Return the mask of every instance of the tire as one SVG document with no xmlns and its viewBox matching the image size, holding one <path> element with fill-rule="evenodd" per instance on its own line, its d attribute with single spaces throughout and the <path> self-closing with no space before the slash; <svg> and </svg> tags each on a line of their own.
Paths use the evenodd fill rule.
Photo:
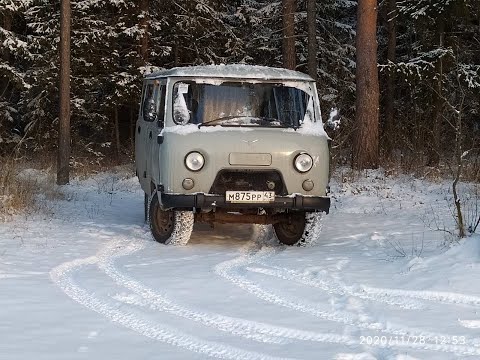
<svg viewBox="0 0 480 360">
<path fill-rule="evenodd" d="M 158 242 L 167 245 L 176 245 L 183 246 L 187 244 L 190 238 L 193 229 L 194 217 L 193 212 L 189 211 L 162 210 L 159 203 L 157 194 L 155 193 L 150 199 L 148 206 L 148 220 L 153 238 Z"/>
<path fill-rule="evenodd" d="M 322 225 L 321 221 L 322 217 L 322 213 L 303 213 L 305 214 L 296 221 L 291 223 L 283 222 L 274 224 L 275 233 L 280 243 L 291 246 L 295 245 L 300 246 L 310 246 L 315 244 L 318 240 L 321 231 Z"/>
<path fill-rule="evenodd" d="M 253 224 L 253 230 L 251 240 L 260 245 L 274 246 L 280 244 L 274 233 L 272 225 Z"/>
<path fill-rule="evenodd" d="M 149 218 L 148 212 L 149 210 L 149 199 L 147 194 L 145 192 L 144 195 L 144 223 L 147 223 Z"/>
<path fill-rule="evenodd" d="M 257 224 L 253 224 L 253 230 L 251 239 L 258 244 L 263 246 L 264 245 L 274 246 L 280 244 L 274 233 L 273 226 L 269 224 L 270 225 Z M 265 215 L 266 211 L 263 209 L 261 209 L 258 214 L 261 215 Z"/>
</svg>

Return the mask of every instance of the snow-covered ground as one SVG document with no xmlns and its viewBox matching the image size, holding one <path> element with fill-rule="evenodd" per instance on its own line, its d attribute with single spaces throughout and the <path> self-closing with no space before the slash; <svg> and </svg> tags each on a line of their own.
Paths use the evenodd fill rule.
<svg viewBox="0 0 480 360">
<path fill-rule="evenodd" d="M 201 359 L 211 357 L 230 359 L 397 359 L 480 359 L 480 237 L 476 236 L 447 249 L 444 234 L 435 228 L 453 229 L 453 221 L 446 199 L 450 198 L 448 183 L 434 183 L 407 177 L 386 178 L 381 172 L 373 172 L 353 180 L 340 174 L 332 187 L 333 204 L 331 214 L 325 217 L 322 235 L 315 247 L 303 248 L 272 245 L 260 227 L 240 226 L 196 227 L 188 247 L 163 246 L 153 242 L 143 223 L 143 197 L 135 179 L 112 173 L 97 175 L 87 180 L 74 182 L 63 190 L 64 200 L 44 201 L 41 210 L 33 214 L 18 216 L 0 226 L 0 359 L 118 359 Z M 41 178 L 41 174 L 31 171 L 27 175 Z"/>
</svg>

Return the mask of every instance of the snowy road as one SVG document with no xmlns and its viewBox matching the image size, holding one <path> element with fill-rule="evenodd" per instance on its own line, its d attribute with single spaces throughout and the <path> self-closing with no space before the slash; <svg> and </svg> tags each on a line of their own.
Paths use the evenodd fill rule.
<svg viewBox="0 0 480 360">
<path fill-rule="evenodd" d="M 442 212 L 446 191 L 444 185 L 372 178 L 362 179 L 356 186 L 334 185 L 337 199 L 330 215 L 324 219 L 324 228 L 318 245 L 312 248 L 285 247 L 274 244 L 268 231 L 261 227 L 241 226 L 196 226 L 188 247 L 162 246 L 153 242 L 143 224 L 142 199 L 135 180 L 106 174 L 70 186 L 66 191 L 66 200 L 47 203 L 47 215 L 37 214 L 19 217 L 0 228 L 0 359 L 201 359 L 209 357 L 227 359 L 449 359 L 480 359 L 480 255 L 479 236 L 448 250 L 439 247 L 444 236 L 425 227 L 430 209 L 446 223 L 450 220 Z"/>
</svg>

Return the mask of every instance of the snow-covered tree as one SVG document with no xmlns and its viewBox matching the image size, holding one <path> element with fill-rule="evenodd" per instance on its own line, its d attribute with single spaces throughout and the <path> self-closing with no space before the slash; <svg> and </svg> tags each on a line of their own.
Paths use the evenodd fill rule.
<svg viewBox="0 0 480 360">
<path fill-rule="evenodd" d="M 317 1 L 316 27 L 317 37 L 318 87 L 325 111 L 333 106 L 338 106 L 345 110 L 344 115 L 352 114 L 354 108 L 353 104 L 355 87 L 355 45 L 354 47 L 356 1 L 344 0 Z M 282 6 L 281 2 L 245 0 L 238 8 L 236 15 L 243 24 L 238 30 L 244 42 L 244 50 L 239 59 L 240 62 L 273 66 L 282 66 Z M 296 46 L 298 62 L 296 69 L 307 73 L 308 44 L 307 27 L 307 2 L 303 0 L 297 2 L 295 21 Z"/>
<path fill-rule="evenodd" d="M 75 150 L 104 151 L 114 143 L 119 152 L 131 145 L 141 89 L 141 75 L 159 68 L 234 62 L 282 67 L 282 1 L 252 0 L 143 0 L 139 1 L 115 0 L 72 0 L 72 127 Z M 393 104 L 395 116 L 390 116 L 392 127 L 384 130 L 384 135 L 394 139 L 394 146 L 423 153 L 439 132 L 441 145 L 455 140 L 446 123 L 445 100 L 453 102 L 458 77 L 465 86 L 465 124 L 466 142 L 479 141 L 479 119 L 480 57 L 477 40 L 480 35 L 478 2 L 463 0 L 393 0 L 379 3 L 380 24 L 379 37 L 380 88 L 384 90 L 388 73 L 395 73 Z M 0 148 L 8 150 L 7 142 L 13 144 L 20 138 L 13 136 L 11 130 L 21 122 L 27 131 L 27 144 L 36 149 L 52 149 L 56 146 L 58 121 L 59 27 L 59 2 L 52 0 L 0 0 L 0 127 Z M 317 0 L 315 25 L 317 49 L 316 54 L 319 93 L 325 114 L 333 107 L 341 108 L 342 124 L 336 139 L 351 139 L 355 109 L 355 35 L 357 2 L 353 0 Z M 307 0 L 300 0 L 296 2 L 295 29 L 296 70 L 308 73 Z M 395 48 L 388 51 L 395 54 L 395 61 L 387 62 L 387 4 L 394 4 L 396 11 Z M 439 119 L 437 128 L 433 126 L 432 119 Z M 346 150 L 350 141 L 344 141 Z"/>
<path fill-rule="evenodd" d="M 8 144 L 13 144 L 17 142 L 13 134 L 21 135 L 21 132 L 16 126 L 20 118 L 18 102 L 18 98 L 23 91 L 27 90 L 30 86 L 26 78 L 25 72 L 32 58 L 28 48 L 24 25 L 22 21 L 21 16 L 27 2 L 22 2 L 10 0 L 0 0 L 0 41 L 1 45 L 0 58 L 0 149 L 9 149 Z"/>
<path fill-rule="evenodd" d="M 472 131 L 479 109 L 478 97 L 476 94 L 480 80 L 480 57 L 475 48 L 475 39 L 480 33 L 478 25 L 479 12 L 478 3 L 462 0 L 427 0 L 415 1 L 397 1 L 398 9 L 397 64 L 387 63 L 383 59 L 381 67 L 382 72 L 395 72 L 397 80 L 397 93 L 404 94 L 397 108 L 397 117 L 391 136 L 397 136 L 397 142 L 400 147 L 426 154 L 426 162 L 432 165 L 437 164 L 442 153 L 441 145 L 454 139 L 446 123 L 445 98 L 455 93 L 458 88 L 456 78 L 460 77 L 466 84 L 467 94 L 465 104 L 472 109 L 467 114 L 465 120 Z M 397 134 L 401 134 L 401 138 Z"/>
</svg>

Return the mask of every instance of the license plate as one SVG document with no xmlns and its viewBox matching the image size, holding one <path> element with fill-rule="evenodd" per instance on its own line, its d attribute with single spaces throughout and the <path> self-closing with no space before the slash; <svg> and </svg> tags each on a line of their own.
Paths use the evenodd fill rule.
<svg viewBox="0 0 480 360">
<path fill-rule="evenodd" d="M 275 198 L 275 192 L 271 191 L 226 191 L 226 201 L 232 203 L 266 203 L 273 202 Z"/>
</svg>

